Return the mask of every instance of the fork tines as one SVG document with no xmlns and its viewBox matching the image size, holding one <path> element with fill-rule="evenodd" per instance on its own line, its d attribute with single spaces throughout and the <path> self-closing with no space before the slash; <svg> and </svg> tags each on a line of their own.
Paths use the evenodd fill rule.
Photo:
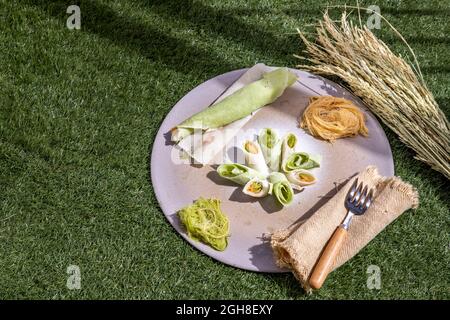
<svg viewBox="0 0 450 320">
<path fill-rule="evenodd" d="M 347 195 L 346 204 L 349 209 L 357 214 L 363 214 L 370 206 L 373 201 L 374 194 L 374 190 L 361 182 L 360 184 L 357 178 L 355 180 Z"/>
</svg>

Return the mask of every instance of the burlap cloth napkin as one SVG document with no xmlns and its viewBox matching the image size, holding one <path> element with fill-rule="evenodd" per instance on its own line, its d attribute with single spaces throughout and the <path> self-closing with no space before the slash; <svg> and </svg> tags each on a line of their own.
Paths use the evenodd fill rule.
<svg viewBox="0 0 450 320">
<path fill-rule="evenodd" d="M 299 225 L 293 225 L 286 229 L 279 230 L 273 233 L 271 239 L 271 245 L 274 251 L 277 264 L 281 267 L 289 267 L 302 286 L 307 292 L 311 291 L 308 280 L 314 266 L 318 260 L 323 249 L 336 228 L 341 224 L 347 212 L 344 205 L 345 197 L 356 178 L 375 190 L 375 196 L 374 201 L 364 215 L 354 217 L 349 228 L 347 238 L 331 269 L 336 269 L 354 256 L 382 230 L 405 211 L 418 206 L 418 194 L 414 187 L 397 177 L 384 177 L 379 174 L 376 167 L 370 166 L 352 178 L 324 205 L 305 222 Z"/>
</svg>

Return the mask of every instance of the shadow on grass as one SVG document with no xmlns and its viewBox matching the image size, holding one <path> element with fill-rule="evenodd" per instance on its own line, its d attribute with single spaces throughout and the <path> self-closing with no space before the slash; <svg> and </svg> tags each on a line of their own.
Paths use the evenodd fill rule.
<svg viewBox="0 0 450 320">
<path fill-rule="evenodd" d="M 107 5 L 94 1 L 81 0 L 74 2 L 80 6 L 82 17 L 81 31 L 97 35 L 125 48 L 135 51 L 149 60 L 163 64 L 167 68 L 188 74 L 196 74 L 213 70 L 215 74 L 236 69 L 242 66 L 232 62 L 212 50 L 202 49 L 187 40 L 170 35 L 170 29 L 163 24 L 159 24 L 122 15 Z M 242 13 L 239 8 L 235 10 L 214 8 L 191 0 L 184 1 L 174 0 L 149 2 L 142 0 L 137 0 L 143 7 L 160 16 L 165 20 L 174 22 L 183 21 L 193 26 L 197 37 L 202 37 L 203 32 L 208 37 L 222 37 L 228 41 L 243 45 L 246 49 L 250 49 L 258 53 L 259 60 L 266 62 L 264 58 L 275 59 L 283 61 L 294 61 L 292 54 L 301 50 L 301 43 L 298 39 L 295 30 L 286 29 L 285 33 L 276 34 L 266 29 L 264 23 L 258 24 L 251 24 L 236 16 Z M 58 0 L 50 2 L 42 0 L 27 0 L 23 3 L 41 10 L 48 15 L 61 20 L 61 27 L 65 28 L 66 19 L 70 16 L 66 13 L 67 8 L 74 1 Z M 320 9 L 316 10 L 300 10 L 305 15 L 321 15 Z M 249 14 L 258 15 L 257 11 L 249 9 Z M 278 12 L 267 9 L 264 13 Z"/>
<path fill-rule="evenodd" d="M 435 97 L 435 99 L 437 103 L 444 113 L 449 120 L 450 116 L 450 97 Z"/>
<path fill-rule="evenodd" d="M 270 56 L 276 58 L 283 60 L 288 58 L 292 59 L 292 54 L 299 51 L 300 42 L 294 30 L 286 29 L 285 33 L 276 34 L 267 30 L 265 24 L 253 25 L 235 15 L 244 15 L 257 16 L 261 14 L 262 9 L 225 9 L 215 8 L 190 0 L 181 1 L 175 0 L 153 1 L 150 5 L 147 1 L 139 0 L 144 5 L 148 6 L 148 8 L 165 19 L 172 20 L 183 21 L 195 27 L 196 30 L 201 31 L 216 37 L 222 37 L 231 42 L 244 45 L 247 48 L 249 48 L 263 56 L 267 55 L 268 50 L 270 50 Z M 322 11 L 318 10 L 301 10 L 302 14 L 315 15 L 319 17 Z M 281 11 L 268 8 L 263 11 L 267 14 L 276 13 Z"/>
<path fill-rule="evenodd" d="M 391 7 L 381 6 L 379 11 L 383 14 L 387 14 L 395 16 L 413 15 L 414 16 L 441 16 L 446 17 L 450 16 L 450 8 L 397 8 Z"/>
<path fill-rule="evenodd" d="M 421 66 L 421 69 L 424 74 L 441 74 L 450 73 L 450 67 L 446 65 L 440 65 L 442 66 L 436 65 L 431 65 L 429 66 Z"/>
<path fill-rule="evenodd" d="M 424 36 L 409 36 L 405 34 L 403 34 L 404 37 L 407 42 L 411 45 L 437 45 L 442 44 L 446 45 L 450 44 L 450 37 Z M 403 43 L 403 42 L 400 38 L 396 37 L 388 40 L 387 42 L 398 42 Z M 398 31 L 402 32 L 401 30 Z"/>
<path fill-rule="evenodd" d="M 236 69 L 237 65 L 232 64 L 222 59 L 212 51 L 196 47 L 185 40 L 174 37 L 150 23 L 120 15 L 108 6 L 94 1 L 77 1 L 82 13 L 82 25 L 81 30 L 97 35 L 125 48 L 135 51 L 151 61 L 158 62 L 170 69 L 188 74 L 211 70 L 221 70 L 226 71 Z M 67 8 L 72 2 L 58 0 L 50 2 L 42 1 L 24 1 L 30 6 L 38 8 L 50 16 L 60 19 L 62 24 L 62 28 L 65 28 L 66 19 L 70 16 L 66 13 Z"/>
</svg>

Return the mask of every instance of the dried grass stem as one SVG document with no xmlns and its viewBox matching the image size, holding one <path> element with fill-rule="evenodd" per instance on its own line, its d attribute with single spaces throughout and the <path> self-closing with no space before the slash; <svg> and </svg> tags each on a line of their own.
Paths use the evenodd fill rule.
<svg viewBox="0 0 450 320">
<path fill-rule="evenodd" d="M 316 28 L 316 39 L 314 43 L 308 40 L 302 32 L 297 30 L 306 47 L 307 58 L 295 54 L 298 59 L 306 60 L 313 64 L 304 64 L 297 66 L 319 74 L 337 76 L 344 80 L 352 91 L 363 100 L 368 107 L 390 128 L 399 136 L 400 140 L 416 152 L 416 158 L 428 164 L 434 169 L 440 172 L 450 179 L 450 135 L 449 122 L 437 104 L 432 94 L 425 85 L 417 60 L 412 49 L 400 33 L 383 16 L 382 18 L 406 44 L 413 55 L 416 66 L 414 69 L 404 60 L 392 52 L 387 45 L 376 37 L 366 26 L 359 27 L 348 21 L 346 12 L 343 13 L 339 25 L 330 19 L 327 11 Z M 418 75 L 413 71 L 417 70 Z"/>
</svg>

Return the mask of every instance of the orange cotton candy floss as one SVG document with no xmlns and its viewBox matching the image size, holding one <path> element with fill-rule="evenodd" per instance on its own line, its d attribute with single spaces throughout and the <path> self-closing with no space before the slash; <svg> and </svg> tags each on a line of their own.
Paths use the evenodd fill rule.
<svg viewBox="0 0 450 320">
<path fill-rule="evenodd" d="M 364 136 L 368 136 L 368 130 L 365 124 L 365 119 L 364 115 L 360 109 L 350 101 L 346 99 L 329 96 L 324 96 L 320 97 L 310 97 L 310 103 L 303 114 L 300 125 L 302 128 L 306 129 L 315 137 L 332 142 L 339 138 L 352 137 L 360 134 Z"/>
</svg>

